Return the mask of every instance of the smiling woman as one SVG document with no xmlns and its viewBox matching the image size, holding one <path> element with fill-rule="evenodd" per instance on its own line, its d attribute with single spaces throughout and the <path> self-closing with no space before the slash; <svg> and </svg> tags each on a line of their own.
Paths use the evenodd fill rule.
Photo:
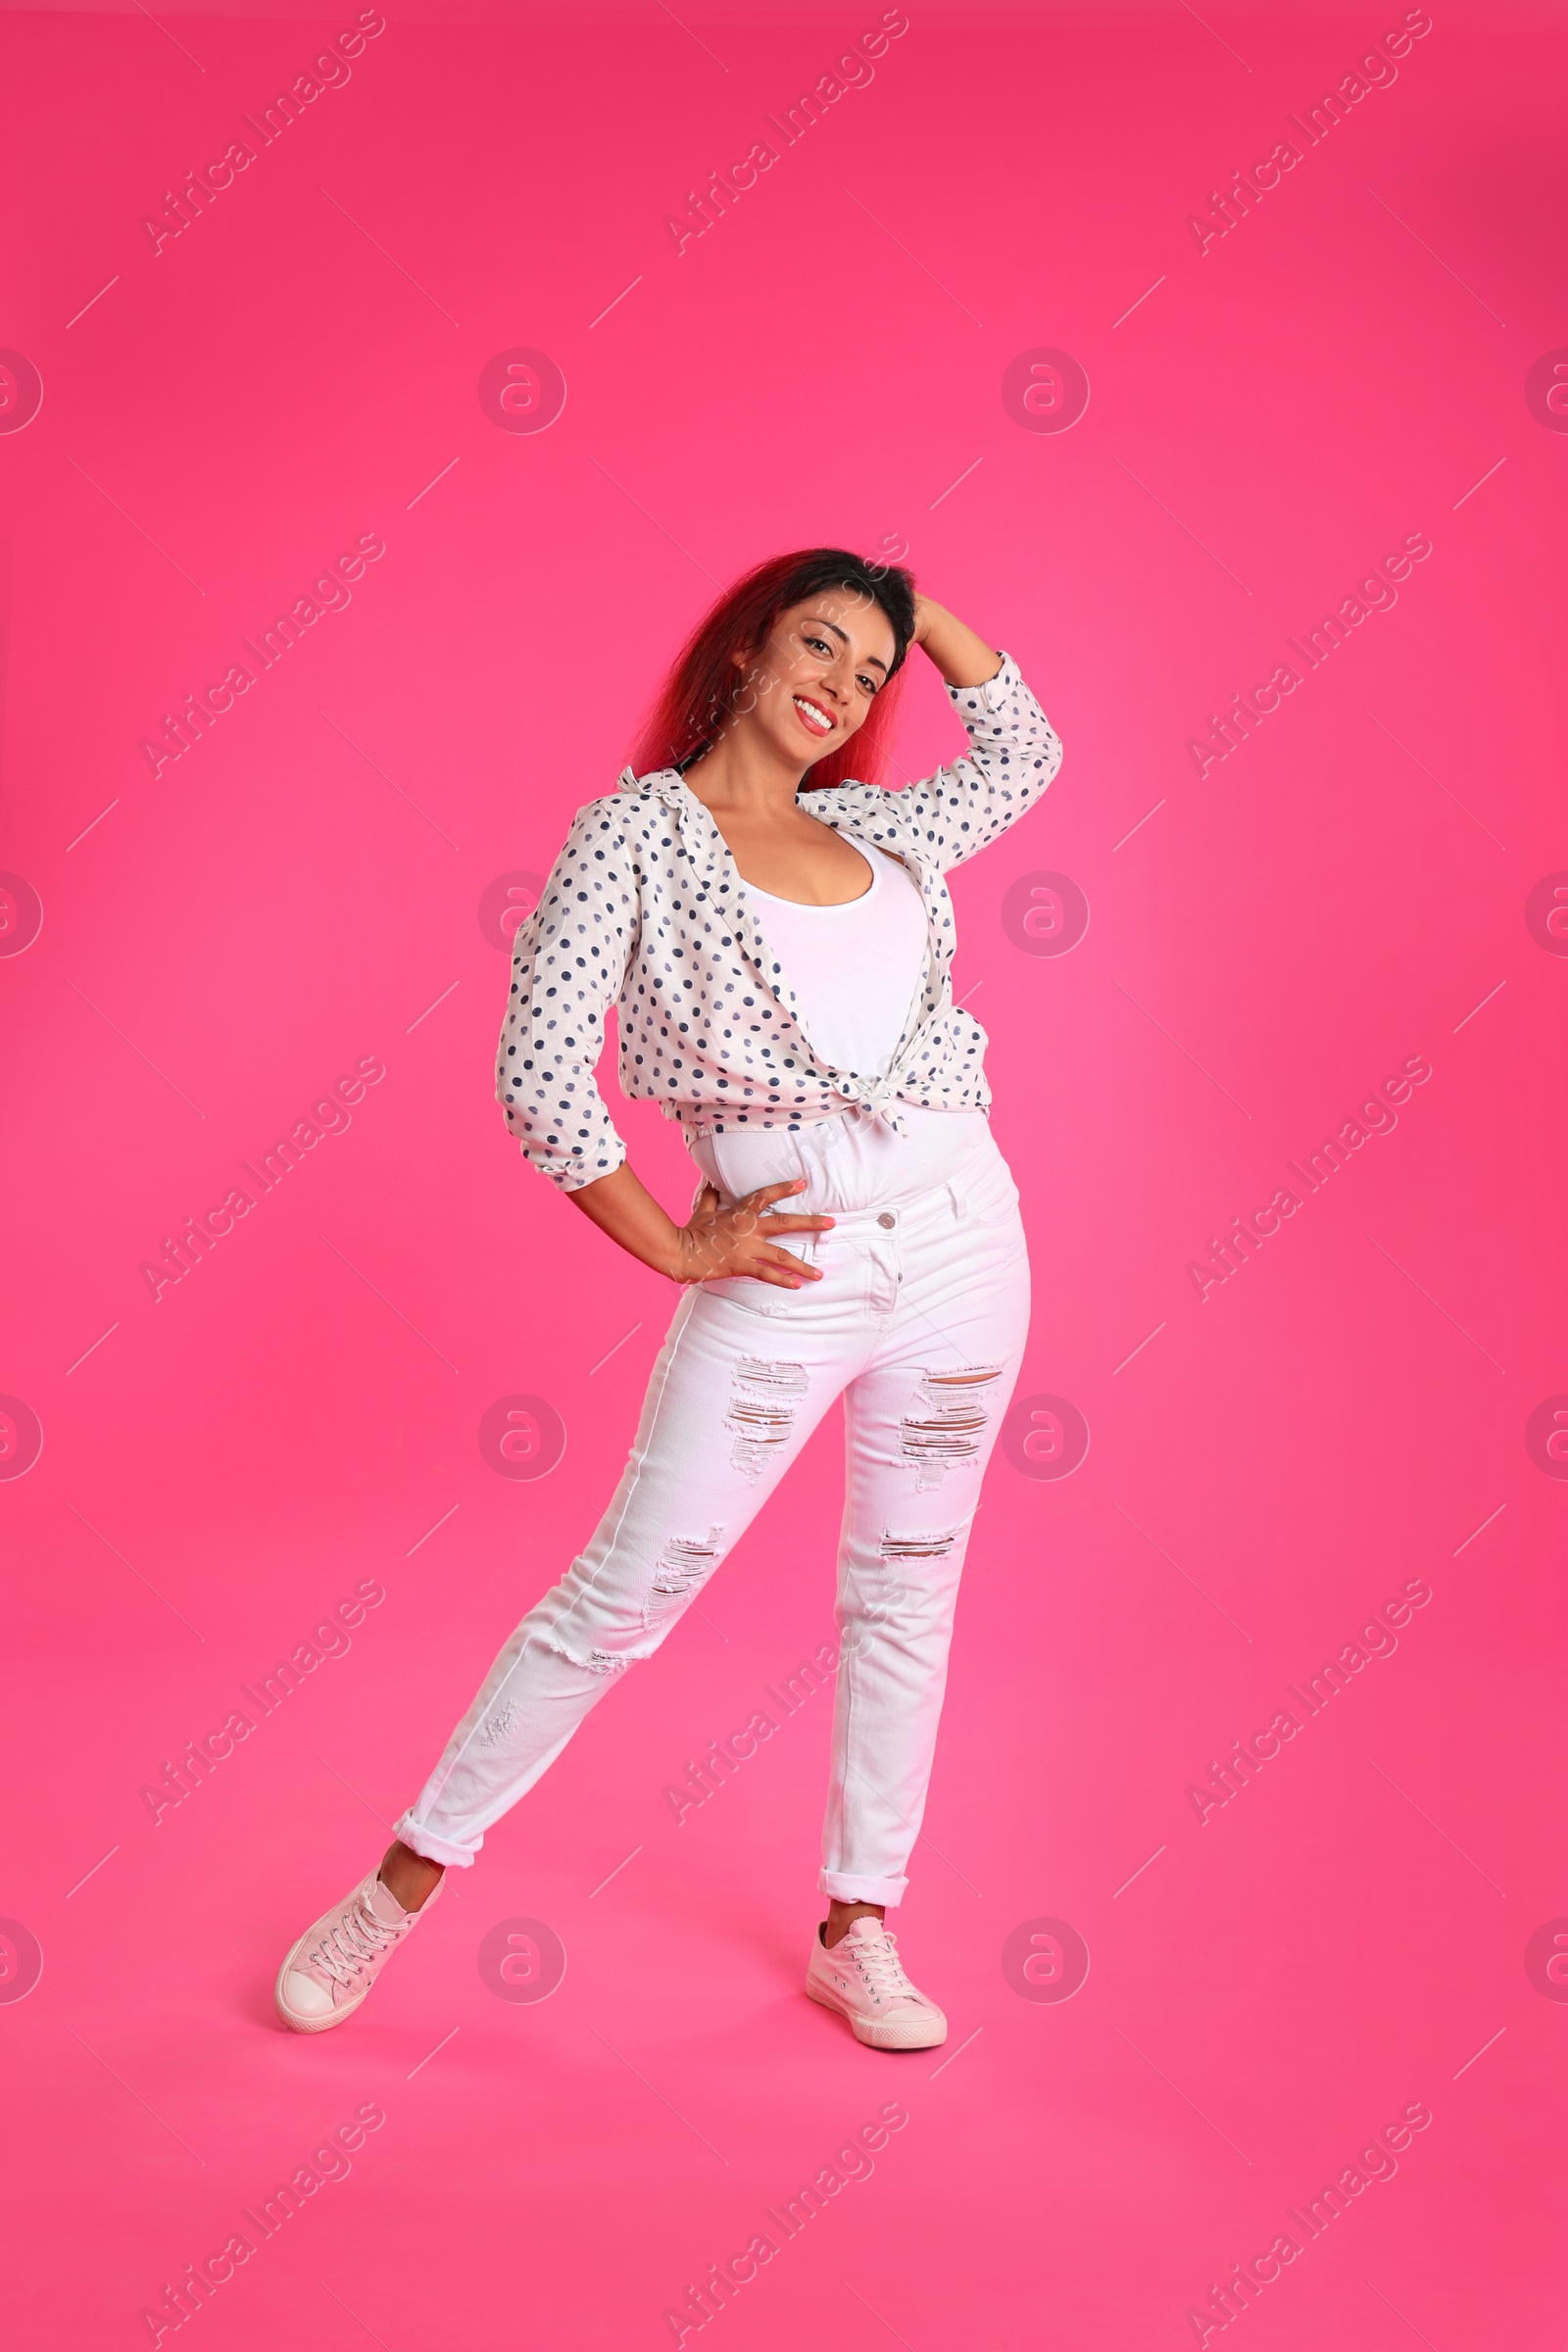
<svg viewBox="0 0 1568 2352">
<path fill-rule="evenodd" d="M 959 1577 L 985 1471 L 1013 1388 L 1028 1327 L 1029 1268 L 1015 1187 L 989 1128 L 983 1030 L 951 998 L 956 922 L 945 876 L 1034 808 L 1058 768 L 1062 748 L 1015 664 L 892 567 L 820 547 L 763 563 L 717 601 L 681 651 L 617 790 L 580 808 L 533 913 L 517 932 L 495 1090 L 527 1160 L 617 1246 L 682 1287 L 621 1483 L 586 1548 L 513 1633 L 380 1865 L 297 1940 L 277 1979 L 282 2019 L 307 2034 L 341 2024 L 439 1889 L 444 1869 L 472 1865 L 488 1830 L 531 1788 L 626 1668 L 651 1656 L 699 1595 L 837 1400 L 846 1414 L 848 1501 L 840 1544 L 833 1760 L 818 1886 L 829 1911 L 811 1941 L 805 1990 L 876 2049 L 929 2048 L 947 2037 L 943 2011 L 908 1981 L 883 1914 L 903 1896 L 931 1769 Z M 617 1005 L 621 1087 L 680 1120 L 701 1181 L 687 1221 L 678 1225 L 632 1170 L 595 1079 L 610 1004 Z M 964 758 L 900 792 L 882 787 L 900 675 L 914 645 L 936 665 L 970 739 Z M 329 1963 L 346 1937 L 365 1960 L 348 1984 Z"/>
</svg>

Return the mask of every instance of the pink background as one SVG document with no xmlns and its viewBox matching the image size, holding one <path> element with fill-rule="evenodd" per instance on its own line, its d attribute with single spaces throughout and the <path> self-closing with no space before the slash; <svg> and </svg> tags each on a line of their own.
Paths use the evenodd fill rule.
<svg viewBox="0 0 1568 2352">
<path fill-rule="evenodd" d="M 201 2311 L 218 2347 L 657 2346 L 683 2296 L 892 2099 L 909 2121 L 711 2324 L 730 2344 L 1147 2348 L 1220 2339 L 1186 2316 L 1414 2101 L 1433 2121 L 1247 2311 L 1251 2348 L 1540 2343 L 1555 2318 L 1564 1985 L 1541 1957 L 1563 1919 L 1562 1470 L 1526 1425 L 1562 1391 L 1563 946 L 1529 897 L 1562 868 L 1563 422 L 1526 376 L 1568 340 L 1562 294 L 1564 30 L 1551 10 L 1434 1 L 1432 30 L 1227 233 L 1200 249 L 1189 226 L 1404 10 L 925 5 L 874 70 L 680 255 L 662 221 L 881 17 L 879 7 L 403 8 L 384 32 L 199 219 L 155 254 L 140 222 L 356 16 L 12 13 L 2 148 L 13 251 L 0 337 L 42 376 L 42 409 L 1 444 L 9 606 L 4 715 L 10 1140 L 4 1349 L 6 1427 L 8 1848 L 0 1909 L 42 1948 L 37 1985 L 1 2005 L 21 2345 L 111 2347 L 364 2103 L 387 2120 Z M 959 985 L 991 1029 L 996 1129 L 1021 1182 L 1037 1288 L 1024 1396 L 1069 1399 L 1091 1434 L 1071 1476 L 999 1452 L 971 1551 L 942 1748 L 901 1935 L 954 2023 L 942 2060 L 875 2056 L 801 1997 L 825 1768 L 825 1695 L 677 1828 L 664 1787 L 829 1635 L 840 1463 L 835 1419 L 681 1633 L 603 1709 L 343 2034 L 309 2042 L 275 2027 L 270 1982 L 287 1939 L 373 1859 L 505 1633 L 587 1536 L 617 1474 L 673 1294 L 620 1257 L 518 1161 L 489 1092 L 507 962 L 479 908 L 499 877 L 547 869 L 577 803 L 609 789 L 678 633 L 744 564 L 814 541 L 906 549 L 921 585 L 1016 656 L 1067 744 L 1045 808 L 958 879 Z M 155 1304 L 140 1267 L 365 1056 L 385 1066 L 351 1117 Z M 194 747 L 154 776 L 138 745 L 365 533 L 386 554 Z M 155 1827 L 140 1791 L 365 1579 L 386 1592 L 352 1639 Z M 1200 1298 L 1187 1268 L 1411 1055 L 1433 1075 L 1238 1273 Z M 1200 774 L 1189 742 L 1410 533 L 1433 552 L 1237 750 Z M 1412 1579 L 1433 1597 L 1239 1794 L 1200 1821 L 1188 1790 Z M 549 355 L 568 394 L 548 431 L 504 431 L 476 395 L 487 363 L 519 346 Z M 560 1937 L 567 1970 L 547 2001 L 501 2000 L 476 1960 L 487 1933 L 520 1916 Z M 560 1415 L 565 1454 L 542 1479 L 500 1476 L 479 1422 L 517 1393 Z M 1004 371 L 1044 347 L 1087 370 L 1088 412 L 1058 434 L 1004 404 Z M 1041 872 L 1070 876 L 1091 917 L 1069 954 L 1033 954 L 1003 900 Z M 1088 1981 L 1054 2000 L 1003 1957 L 1047 1919 L 1084 1938 Z M 921 773 L 958 741 L 941 688 L 917 659 L 899 757 Z M 636 1163 L 673 1206 L 691 1182 L 673 1134 L 639 1104 L 623 1115 Z M 24 1987 L 29 1945 L 6 1929 L 0 1994 Z"/>
</svg>

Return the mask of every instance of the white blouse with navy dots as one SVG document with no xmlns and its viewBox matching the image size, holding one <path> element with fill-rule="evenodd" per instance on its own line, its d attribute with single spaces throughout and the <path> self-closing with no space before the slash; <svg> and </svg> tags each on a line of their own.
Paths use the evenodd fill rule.
<svg viewBox="0 0 1568 2352">
<path fill-rule="evenodd" d="M 617 791 L 579 808 L 533 915 L 515 932 L 510 999 L 497 1060 L 497 1096 L 526 1159 L 567 1192 L 617 1168 L 627 1154 L 595 1081 L 609 1004 L 617 1004 L 620 1088 L 706 1132 L 803 1126 L 860 1103 L 902 1130 L 901 1100 L 930 1108 L 978 1109 L 992 1101 L 983 1066 L 986 1033 L 950 994 L 956 924 L 944 874 L 995 841 L 1038 802 L 1059 768 L 1063 747 L 1007 653 L 984 685 L 948 689 L 970 736 L 966 757 L 899 791 L 853 782 L 802 794 L 801 806 L 830 826 L 864 837 L 904 862 L 922 891 L 930 932 L 925 980 L 886 1071 L 879 1076 L 830 1068 L 815 1056 L 800 1022 L 796 1000 L 712 815 L 673 769 L 620 776 Z"/>
</svg>

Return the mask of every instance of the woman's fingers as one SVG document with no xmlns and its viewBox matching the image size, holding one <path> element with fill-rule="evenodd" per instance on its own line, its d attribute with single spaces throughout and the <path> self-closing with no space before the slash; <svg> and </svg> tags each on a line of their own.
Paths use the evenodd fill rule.
<svg viewBox="0 0 1568 2352">
<path fill-rule="evenodd" d="M 835 1221 L 831 1216 L 771 1212 L 758 1219 L 757 1230 L 769 1237 L 779 1233 L 802 1231 L 815 1232 L 831 1228 Z"/>
<path fill-rule="evenodd" d="M 804 1177 L 791 1180 L 786 1180 L 761 1187 L 739 1199 L 736 1206 L 753 1210 L 762 1210 L 775 1200 L 804 1190 L 806 1185 Z"/>
<path fill-rule="evenodd" d="M 812 1281 L 823 1279 L 820 1270 L 809 1266 L 790 1253 L 780 1250 L 772 1250 L 758 1261 L 759 1270 L 767 1267 L 777 1268 L 787 1275 Z"/>
</svg>

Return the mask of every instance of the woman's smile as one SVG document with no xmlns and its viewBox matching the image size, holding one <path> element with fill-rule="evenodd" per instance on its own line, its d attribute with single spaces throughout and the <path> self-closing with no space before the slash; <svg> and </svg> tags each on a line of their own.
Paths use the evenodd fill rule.
<svg viewBox="0 0 1568 2352">
<path fill-rule="evenodd" d="M 833 731 L 837 723 L 836 716 L 825 704 L 797 690 L 791 699 L 808 733 L 819 738 Z"/>
</svg>

